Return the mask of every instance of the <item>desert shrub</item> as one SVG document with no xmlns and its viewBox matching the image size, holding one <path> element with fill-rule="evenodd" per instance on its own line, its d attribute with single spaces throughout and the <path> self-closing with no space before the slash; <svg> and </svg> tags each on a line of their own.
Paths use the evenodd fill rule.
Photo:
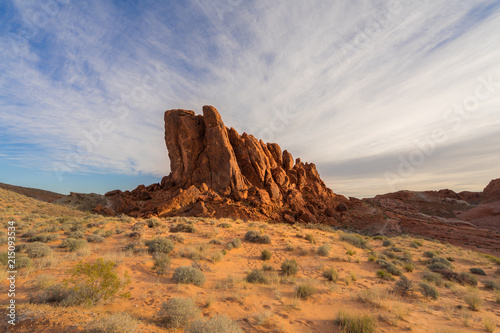
<svg viewBox="0 0 500 333">
<path fill-rule="evenodd" d="M 368 243 L 362 236 L 355 234 L 347 234 L 345 233 L 340 236 L 341 240 L 349 243 L 354 246 L 359 248 L 364 249 L 368 248 Z"/>
<path fill-rule="evenodd" d="M 462 272 L 456 277 L 456 281 L 462 285 L 477 286 L 478 282 L 476 277 L 475 276 L 471 274 L 466 272 Z"/>
<path fill-rule="evenodd" d="M 394 292 L 395 292 L 403 296 L 404 296 L 409 292 L 412 290 L 412 281 L 410 280 L 405 276 L 401 276 L 399 280 L 395 283 L 394 288 Z"/>
<path fill-rule="evenodd" d="M 135 231 L 139 231 L 143 229 L 146 225 L 147 224 L 143 221 L 138 221 L 140 222 L 136 222 L 132 227 L 132 230 Z"/>
<path fill-rule="evenodd" d="M 104 233 L 103 237 L 107 238 L 111 237 L 114 233 L 114 231 L 112 230 L 106 230 Z"/>
<path fill-rule="evenodd" d="M 155 228 L 161 226 L 161 223 L 159 219 L 155 217 L 151 217 L 153 218 L 150 218 L 145 221 L 149 229 L 150 228 Z"/>
<path fill-rule="evenodd" d="M 273 270 L 273 267 L 270 265 L 266 263 L 263 263 L 262 266 L 262 270 L 265 271 L 269 271 Z"/>
<path fill-rule="evenodd" d="M 20 269 L 24 268 L 29 267 L 33 264 L 32 263 L 31 259 L 26 256 L 22 255 L 20 255 L 16 253 L 15 262 L 15 269 Z M 8 265 L 8 260 L 9 260 L 8 256 L 8 252 L 1 252 L 0 255 L 0 264 L 6 266 Z"/>
<path fill-rule="evenodd" d="M 410 243 L 410 247 L 414 248 L 418 248 L 422 246 L 423 246 L 423 242 L 420 240 L 414 240 Z"/>
<path fill-rule="evenodd" d="M 222 242 L 220 240 L 216 239 L 211 239 L 208 243 L 208 244 L 213 245 L 222 245 Z"/>
<path fill-rule="evenodd" d="M 430 259 L 429 258 L 428 264 L 433 265 L 437 264 L 441 264 L 445 266 L 445 268 L 453 268 L 453 266 L 450 261 L 449 262 L 446 258 L 438 257 L 434 257 Z"/>
<path fill-rule="evenodd" d="M 281 265 L 281 270 L 284 276 L 285 275 L 286 276 L 296 274 L 298 271 L 299 267 L 297 262 L 295 259 L 291 259 L 289 260 L 285 260 Z"/>
<path fill-rule="evenodd" d="M 473 274 L 485 276 L 487 275 L 483 269 L 479 268 L 470 268 L 469 271 Z"/>
<path fill-rule="evenodd" d="M 206 282 L 206 278 L 203 272 L 196 268 L 191 266 L 181 266 L 174 270 L 173 278 L 176 283 L 187 284 L 192 284 L 197 286 L 201 286 Z"/>
<path fill-rule="evenodd" d="M 325 244 L 319 247 L 318 247 L 317 251 L 320 256 L 325 256 L 325 257 L 329 256 L 330 252 L 330 248 L 331 249 L 329 244 Z"/>
<path fill-rule="evenodd" d="M 433 258 L 435 256 L 435 252 L 433 251 L 424 251 L 423 253 L 423 257 L 428 258 Z"/>
<path fill-rule="evenodd" d="M 156 238 L 146 242 L 145 244 L 148 248 L 148 252 L 151 253 L 163 253 L 167 254 L 171 252 L 174 248 L 174 244 L 173 244 L 172 240 L 171 240 L 167 238 Z"/>
<path fill-rule="evenodd" d="M 29 230 L 23 234 L 22 233 L 21 238 L 28 238 L 28 239 L 33 237 L 37 235 L 37 231 L 36 231 L 32 229 Z"/>
<path fill-rule="evenodd" d="M 138 231 L 136 231 L 129 233 L 128 236 L 133 239 L 138 239 L 142 238 L 142 233 Z"/>
<path fill-rule="evenodd" d="M 310 233 L 309 233 L 305 235 L 305 239 L 309 242 L 313 244 L 317 243 L 316 242 L 314 235 Z"/>
<path fill-rule="evenodd" d="M 224 259 L 224 253 L 222 251 L 219 251 L 215 252 L 212 256 L 212 262 L 216 263 L 222 261 L 223 257 Z"/>
<path fill-rule="evenodd" d="M 59 239 L 59 235 L 55 234 L 38 234 L 40 235 L 35 235 L 29 238 L 29 242 L 39 242 L 46 243 L 54 241 Z"/>
<path fill-rule="evenodd" d="M 399 276 L 403 275 L 403 273 L 401 269 L 400 269 L 392 263 L 391 263 L 387 261 L 378 259 L 377 262 L 381 268 L 385 269 L 387 272 L 393 275 Z"/>
<path fill-rule="evenodd" d="M 387 239 L 383 241 L 382 246 L 386 247 L 393 246 L 394 244 L 391 240 Z"/>
<path fill-rule="evenodd" d="M 118 275 L 116 271 L 116 265 L 114 261 L 106 261 L 99 257 L 94 263 L 81 261 L 70 270 L 68 272 L 71 276 L 66 282 L 73 285 L 70 289 L 71 289 L 77 294 L 77 298 L 83 303 L 90 305 L 94 305 L 101 301 L 106 301 L 125 287 L 129 282 L 126 275 L 123 281 Z"/>
<path fill-rule="evenodd" d="M 30 295 L 30 302 L 35 303 L 56 303 L 62 306 L 70 306 L 77 305 L 81 303 L 77 294 L 74 290 L 69 288 L 63 284 L 49 284 L 45 286 L 38 286 L 36 290 L 35 294 Z"/>
<path fill-rule="evenodd" d="M 185 241 L 185 239 L 183 235 L 179 235 L 175 234 L 176 235 L 169 235 L 169 237 L 168 238 L 175 242 L 183 244 Z"/>
<path fill-rule="evenodd" d="M 483 300 L 478 292 L 472 292 L 464 295 L 464 300 L 467 305 L 468 305 L 470 310 L 475 311 L 479 311 L 483 303 Z"/>
<path fill-rule="evenodd" d="M 75 231 L 77 232 L 72 232 L 68 234 L 68 238 L 81 239 L 85 238 L 85 236 L 84 232 L 80 231 Z"/>
<path fill-rule="evenodd" d="M 393 281 L 396 279 L 389 273 L 384 270 L 380 269 L 379 271 L 378 269 L 376 273 L 377 277 L 378 277 L 384 280 Z"/>
<path fill-rule="evenodd" d="M 159 312 L 158 311 L 158 316 L 163 325 L 169 328 L 182 328 L 187 326 L 190 322 L 195 320 L 200 314 L 200 309 L 196 305 L 194 301 L 190 298 L 173 298 L 163 303 Z"/>
<path fill-rule="evenodd" d="M 483 282 L 483 283 L 486 289 L 497 290 L 497 291 L 500 290 L 500 284 L 497 282 L 493 280 L 487 280 Z"/>
<path fill-rule="evenodd" d="M 420 290 L 422 294 L 425 298 L 429 298 L 435 300 L 437 300 L 439 296 L 439 293 L 436 288 L 428 284 L 422 282 L 422 283 L 419 284 Z"/>
<path fill-rule="evenodd" d="M 90 243 L 101 243 L 105 241 L 105 238 L 101 236 L 97 235 L 91 235 L 87 237 L 87 241 Z"/>
<path fill-rule="evenodd" d="M 174 233 L 178 232 L 195 233 L 196 231 L 196 229 L 194 225 L 187 223 L 180 223 L 170 228 L 170 232 L 174 232 Z"/>
<path fill-rule="evenodd" d="M 334 321 L 335 324 L 340 326 L 341 331 L 347 333 L 374 333 L 376 329 L 376 322 L 375 318 L 369 315 L 359 316 L 349 314 L 344 311 L 339 311 Z"/>
<path fill-rule="evenodd" d="M 446 265 L 440 262 L 437 262 L 430 264 L 426 267 L 430 270 L 433 271 L 444 270 L 449 269 L 449 266 Z"/>
<path fill-rule="evenodd" d="M 414 267 L 413 263 L 409 262 L 411 263 L 406 263 L 403 265 L 403 269 L 407 272 L 413 272 L 414 268 Z"/>
<path fill-rule="evenodd" d="M 394 252 L 398 252 L 396 253 L 403 252 L 403 249 L 402 249 L 398 247 L 393 247 L 390 249 Z"/>
<path fill-rule="evenodd" d="M 261 256 L 262 260 L 270 260 L 272 256 L 272 252 L 270 250 L 266 249 L 265 249 L 261 252 Z"/>
<path fill-rule="evenodd" d="M 243 333 L 243 332 L 236 322 L 231 319 L 225 315 L 217 315 L 208 319 L 203 319 L 201 318 L 194 321 L 185 331 L 187 333 Z"/>
<path fill-rule="evenodd" d="M 219 224 L 218 223 L 217 227 L 222 228 L 231 228 L 231 224 L 224 222 Z"/>
<path fill-rule="evenodd" d="M 241 246 L 241 240 L 238 238 L 233 238 L 226 246 L 226 248 L 230 250 L 233 248 L 240 248 Z"/>
<path fill-rule="evenodd" d="M 84 331 L 86 333 L 132 333 L 136 332 L 137 328 L 137 321 L 130 316 L 129 314 L 125 313 L 115 313 L 99 319 L 91 321 L 87 326 Z"/>
<path fill-rule="evenodd" d="M 396 258 L 396 254 L 390 249 L 384 249 L 379 256 L 379 259 L 385 260 L 389 259 L 393 259 Z M 381 257 L 384 256 L 385 256 L 385 258 Z"/>
<path fill-rule="evenodd" d="M 192 259 L 205 259 L 208 255 L 208 251 L 212 245 L 208 244 L 200 243 L 201 244 L 190 245 L 192 246 L 187 246 L 180 250 L 179 253 L 182 257 L 186 257 Z"/>
<path fill-rule="evenodd" d="M 300 298 L 306 298 L 312 295 L 316 292 L 316 289 L 311 282 L 305 282 L 296 286 L 295 289 L 294 293 L 295 297 Z"/>
<path fill-rule="evenodd" d="M 84 232 L 85 230 L 85 226 L 83 224 L 79 223 L 75 223 L 70 227 L 70 231 L 75 232 Z"/>
<path fill-rule="evenodd" d="M 167 254 L 163 253 L 158 253 L 158 252 L 153 254 L 153 269 L 156 273 L 158 275 L 163 275 L 170 267 L 171 259 Z"/>
<path fill-rule="evenodd" d="M 246 240 L 250 242 L 257 243 L 270 244 L 271 242 L 271 238 L 268 234 L 262 235 L 259 231 L 251 230 L 247 232 L 244 237 L 245 239 Z"/>
<path fill-rule="evenodd" d="M 45 257 L 52 253 L 52 249 L 47 245 L 43 243 L 39 242 L 35 242 L 30 244 L 27 246 L 27 254 L 29 258 L 40 258 Z"/>
<path fill-rule="evenodd" d="M 87 241 L 83 239 L 79 239 L 67 238 L 61 243 L 60 247 L 62 248 L 66 248 L 71 252 L 75 252 L 89 245 Z"/>
<path fill-rule="evenodd" d="M 327 267 L 329 268 L 325 268 L 323 272 L 323 277 L 327 278 L 330 281 L 335 282 L 338 280 L 339 276 L 337 271 L 332 267 Z"/>
<path fill-rule="evenodd" d="M 356 251 L 352 249 L 347 249 L 346 254 L 350 256 L 354 256 L 352 255 L 356 254 Z"/>
<path fill-rule="evenodd" d="M 250 283 L 254 283 L 267 284 L 268 282 L 268 280 L 263 271 L 259 269 L 255 269 L 247 273 L 247 275 L 245 278 L 246 281 Z"/>
<path fill-rule="evenodd" d="M 442 286 L 444 282 L 443 279 L 441 275 L 435 272 L 426 271 L 422 273 L 422 277 L 424 281 L 435 284 L 437 286 Z"/>
</svg>

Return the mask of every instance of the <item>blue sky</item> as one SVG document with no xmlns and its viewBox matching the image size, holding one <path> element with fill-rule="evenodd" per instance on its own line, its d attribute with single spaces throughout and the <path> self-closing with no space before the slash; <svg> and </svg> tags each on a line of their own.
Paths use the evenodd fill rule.
<svg viewBox="0 0 500 333">
<path fill-rule="evenodd" d="M 189 1 L 87 1 L 61 0 L 33 1 L 7 0 L 0 3 L 0 124 L 0 182 L 63 192 L 104 192 L 118 188 L 123 190 L 156 182 L 169 173 L 169 160 L 163 137 L 163 111 L 175 108 L 191 109 L 199 113 L 203 105 L 213 105 L 219 110 L 226 124 L 270 142 L 276 142 L 302 160 L 316 163 L 323 180 L 338 194 L 362 197 L 404 189 L 418 190 L 448 188 L 456 190 L 480 190 L 491 180 L 500 176 L 500 1 L 418 1 L 402 0 L 380 1 L 245 1 L 241 0 Z"/>
</svg>

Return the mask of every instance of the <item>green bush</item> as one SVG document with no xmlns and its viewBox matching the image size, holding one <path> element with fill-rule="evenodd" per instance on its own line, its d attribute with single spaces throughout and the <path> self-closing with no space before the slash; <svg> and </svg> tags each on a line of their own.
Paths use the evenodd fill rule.
<svg viewBox="0 0 500 333">
<path fill-rule="evenodd" d="M 325 244 L 319 247 L 318 247 L 317 251 L 320 256 L 325 256 L 325 257 L 329 256 L 330 252 L 330 248 L 331 249 L 329 244 Z"/>
<path fill-rule="evenodd" d="M 87 237 L 87 241 L 90 243 L 101 243 L 105 241 L 105 238 L 101 236 L 97 235 L 92 235 Z"/>
<path fill-rule="evenodd" d="M 99 257 L 94 263 L 80 261 L 76 266 L 67 272 L 71 275 L 69 279 L 66 280 L 67 283 L 72 285 L 71 289 L 77 294 L 77 298 L 83 303 L 90 305 L 98 304 L 98 302 L 107 300 L 112 297 L 125 287 L 129 282 L 127 279 L 121 280 L 116 271 L 116 263 L 113 261 L 106 261 Z"/>
<path fill-rule="evenodd" d="M 176 283 L 187 284 L 192 284 L 198 286 L 202 286 L 206 282 L 206 278 L 203 272 L 196 268 L 191 266 L 181 266 L 174 270 L 173 278 Z"/>
<path fill-rule="evenodd" d="M 47 256 L 52 253 L 52 249 L 47 245 L 43 243 L 39 242 L 35 242 L 30 244 L 27 246 L 27 254 L 29 258 L 41 258 Z"/>
<path fill-rule="evenodd" d="M 158 317 L 165 327 L 170 328 L 182 328 L 186 327 L 189 323 L 195 320 L 200 314 L 200 309 L 196 305 L 194 301 L 190 298 L 173 298 L 163 303 L 159 312 L 158 313 Z"/>
<path fill-rule="evenodd" d="M 272 256 L 272 252 L 267 249 L 265 249 L 261 252 L 261 256 L 262 260 L 270 260 Z"/>
<path fill-rule="evenodd" d="M 419 240 L 414 240 L 410 243 L 410 247 L 418 249 L 419 247 L 423 246 L 423 242 Z"/>
<path fill-rule="evenodd" d="M 287 276 L 289 275 L 293 275 L 297 273 L 299 268 L 297 261 L 294 259 L 289 259 L 291 260 L 286 260 L 281 264 L 281 268 L 283 275 Z"/>
<path fill-rule="evenodd" d="M 332 267 L 328 267 L 330 268 L 325 268 L 323 272 L 323 277 L 327 278 L 330 281 L 335 282 L 337 281 L 339 277 L 338 272 Z"/>
<path fill-rule="evenodd" d="M 188 328 L 185 332 L 188 333 L 243 333 L 243 332 L 236 322 L 231 319 L 225 315 L 217 315 L 208 319 L 198 319 L 193 322 Z"/>
<path fill-rule="evenodd" d="M 381 279 L 390 281 L 394 281 L 395 279 L 392 275 L 384 270 L 381 269 L 376 272 L 377 277 L 381 278 Z"/>
<path fill-rule="evenodd" d="M 473 274 L 485 276 L 487 275 L 483 269 L 479 268 L 470 268 L 469 271 Z"/>
<path fill-rule="evenodd" d="M 428 262 L 430 265 L 441 264 L 445 266 L 445 268 L 453 268 L 453 266 L 450 261 L 449 262 L 446 258 L 438 257 L 434 257 L 430 259 L 429 260 Z"/>
<path fill-rule="evenodd" d="M 231 224 L 224 222 L 225 223 L 221 223 L 217 225 L 217 227 L 222 228 L 231 228 Z"/>
<path fill-rule="evenodd" d="M 247 282 L 252 283 L 267 284 L 268 282 L 268 280 L 263 271 L 259 269 L 255 269 L 247 273 L 247 275 L 245 279 Z"/>
<path fill-rule="evenodd" d="M 309 282 L 304 282 L 306 283 L 302 283 L 296 286 L 294 294 L 296 298 L 306 298 L 314 294 L 316 291 L 315 287 Z"/>
<path fill-rule="evenodd" d="M 137 329 L 137 321 L 130 316 L 129 314 L 125 313 L 116 313 L 101 318 L 96 320 L 92 320 L 87 326 L 84 331 L 86 333 L 135 333 Z"/>
<path fill-rule="evenodd" d="M 153 260 L 154 264 L 153 265 L 153 269 L 156 273 L 158 275 L 163 275 L 170 267 L 171 259 L 167 254 L 163 253 L 154 253 L 153 256 Z"/>
<path fill-rule="evenodd" d="M 165 238 L 156 238 L 154 239 L 146 242 L 145 244 L 148 248 L 148 252 L 151 253 L 163 253 L 167 254 L 171 252 L 174 248 L 174 244 L 171 239 Z"/>
<path fill-rule="evenodd" d="M 32 261 L 27 256 L 21 255 L 20 255 L 16 253 L 15 262 L 15 269 L 20 269 L 24 268 L 29 267 L 32 265 Z M 8 252 L 1 252 L 0 255 L 0 264 L 1 264 L 7 267 L 9 258 L 8 257 Z"/>
<path fill-rule="evenodd" d="M 375 318 L 369 315 L 359 316 L 351 315 L 344 311 L 339 311 L 334 322 L 335 324 L 340 326 L 341 331 L 347 333 L 374 333 L 376 330 L 376 322 Z"/>
<path fill-rule="evenodd" d="M 178 232 L 195 233 L 196 231 L 196 229 L 194 225 L 187 223 L 180 223 L 170 228 L 170 232 L 174 232 L 174 233 Z"/>
<path fill-rule="evenodd" d="M 420 290 L 423 296 L 427 298 L 430 298 L 434 300 L 437 300 L 439 296 L 439 293 L 436 288 L 428 284 L 422 282 L 422 283 L 419 284 Z"/>
<path fill-rule="evenodd" d="M 362 236 L 355 234 L 347 234 L 345 233 L 340 236 L 341 241 L 342 240 L 347 242 L 356 247 L 363 249 L 367 249 L 369 246 L 368 247 L 368 243 Z"/>
</svg>

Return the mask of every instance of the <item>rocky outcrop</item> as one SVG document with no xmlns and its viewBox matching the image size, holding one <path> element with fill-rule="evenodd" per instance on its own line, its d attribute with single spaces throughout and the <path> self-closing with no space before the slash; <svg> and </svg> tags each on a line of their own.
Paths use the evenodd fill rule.
<svg viewBox="0 0 500 333">
<path fill-rule="evenodd" d="M 203 115 L 196 115 L 194 111 L 178 109 L 165 111 L 165 140 L 170 160 L 170 174 L 162 179 L 161 183 L 148 186 L 141 185 L 131 192 L 111 191 L 106 194 L 113 204 L 106 209 L 111 208 L 117 214 L 122 213 L 137 217 L 187 215 L 223 217 L 221 214 L 230 214 L 234 217 L 288 221 L 320 222 L 332 224 L 338 223 L 350 202 L 347 198 L 335 194 L 322 181 L 313 163 L 303 163 L 299 158 L 294 162 L 292 155 L 275 143 L 266 143 L 247 133 L 240 134 L 233 128 L 227 128 L 217 110 L 211 106 L 203 106 Z"/>
</svg>

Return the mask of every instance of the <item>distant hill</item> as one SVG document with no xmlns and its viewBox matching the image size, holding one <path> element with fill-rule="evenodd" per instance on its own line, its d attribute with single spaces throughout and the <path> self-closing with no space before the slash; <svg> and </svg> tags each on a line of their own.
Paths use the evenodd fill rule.
<svg viewBox="0 0 500 333">
<path fill-rule="evenodd" d="M 39 189 L 17 186 L 8 184 L 0 183 L 0 188 L 7 190 L 27 196 L 39 200 L 48 202 L 52 202 L 61 198 L 65 195 L 49 191 Z"/>
</svg>

